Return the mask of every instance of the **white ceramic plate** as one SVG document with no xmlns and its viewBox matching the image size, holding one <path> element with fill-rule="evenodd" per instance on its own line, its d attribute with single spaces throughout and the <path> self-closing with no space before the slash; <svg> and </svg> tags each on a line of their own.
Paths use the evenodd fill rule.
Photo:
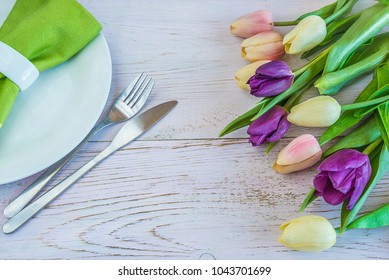
<svg viewBox="0 0 389 280">
<path fill-rule="evenodd" d="M 109 49 L 104 36 L 101 34 L 78 54 L 66 63 L 44 72 L 40 76 L 31 88 L 19 95 L 10 115 L 0 132 L 0 184 L 11 182 L 26 177 L 42 170 L 59 160 L 74 148 L 88 133 L 92 128 L 102 112 L 108 96 L 111 83 L 112 67 Z M 4 17 L 9 13 L 2 12 L 6 9 L 10 10 L 14 1 L 7 0 L 0 4 L 0 25 L 4 21 Z"/>
</svg>

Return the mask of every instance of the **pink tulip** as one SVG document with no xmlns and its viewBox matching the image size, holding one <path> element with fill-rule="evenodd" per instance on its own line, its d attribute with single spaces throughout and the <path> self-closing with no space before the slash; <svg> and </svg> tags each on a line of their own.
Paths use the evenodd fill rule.
<svg viewBox="0 0 389 280">
<path fill-rule="evenodd" d="M 267 31 L 258 34 L 249 38 L 244 40 L 241 44 L 241 54 L 243 58 L 251 62 L 261 60 L 277 60 L 284 56 L 285 52 L 283 44 L 283 36 L 277 32 L 271 31 Z"/>
<path fill-rule="evenodd" d="M 273 31 L 273 25 L 272 12 L 264 10 L 260 10 L 248 14 L 239 18 L 232 23 L 231 22 L 230 29 L 231 33 L 235 36 L 244 38 L 248 38 L 259 33 L 266 31 Z"/>
<path fill-rule="evenodd" d="M 291 142 L 284 148 L 280 152 L 276 161 L 273 167 L 274 170 L 280 173 L 289 173 L 305 169 L 310 167 L 319 161 L 322 155 L 322 151 L 318 142 L 315 137 L 309 134 L 305 134 L 300 136 L 296 138 Z"/>
</svg>

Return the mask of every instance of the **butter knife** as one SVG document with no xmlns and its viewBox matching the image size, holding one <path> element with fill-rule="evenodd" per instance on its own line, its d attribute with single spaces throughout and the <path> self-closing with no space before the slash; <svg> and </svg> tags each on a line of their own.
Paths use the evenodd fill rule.
<svg viewBox="0 0 389 280">
<path fill-rule="evenodd" d="M 128 121 L 119 131 L 114 138 L 109 146 L 90 161 L 51 189 L 6 222 L 3 227 L 3 233 L 11 233 L 17 229 L 34 216 L 41 210 L 70 187 L 74 183 L 95 166 L 103 160 L 119 149 L 128 144 L 143 134 L 166 115 L 171 110 L 177 105 L 178 101 L 169 101 L 154 107 Z"/>
</svg>

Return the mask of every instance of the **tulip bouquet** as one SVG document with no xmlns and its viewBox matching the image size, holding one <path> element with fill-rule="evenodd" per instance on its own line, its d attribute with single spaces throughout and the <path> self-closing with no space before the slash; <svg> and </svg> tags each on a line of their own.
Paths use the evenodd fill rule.
<svg viewBox="0 0 389 280">
<path fill-rule="evenodd" d="M 389 32 L 382 32 L 389 23 L 389 0 L 381 0 L 362 11 L 353 12 L 352 8 L 359 0 L 339 0 L 315 11 L 303 15 L 294 21 L 274 22 L 270 11 L 257 11 L 239 18 L 231 24 L 230 29 L 233 35 L 244 38 L 241 44 L 241 56 L 252 63 L 237 71 L 236 78 L 239 87 L 249 90 L 251 95 L 261 98 L 252 109 L 235 119 L 221 131 L 220 137 L 248 125 L 249 142 L 254 146 L 267 144 L 267 154 L 287 132 L 291 125 L 307 127 L 328 127 L 318 140 L 310 134 L 305 134 L 298 137 L 281 150 L 272 168 L 279 173 L 289 173 L 305 169 L 321 161 L 318 167 L 319 172 L 313 179 L 313 187 L 302 204 L 301 212 L 313 201 L 319 197 L 331 205 L 343 204 L 340 216 L 340 226 L 335 230 L 339 233 L 356 228 L 375 228 L 389 225 L 389 204 L 357 217 L 366 200 L 376 184 L 389 169 Z M 335 245 L 336 237 L 335 231 L 326 219 L 318 216 L 304 216 L 285 223 L 281 226 L 282 236 L 279 240 L 285 246 L 304 251 L 321 251 Z M 362 75 L 373 73 L 371 81 L 358 96 L 352 104 L 341 105 L 330 95 L 341 94 L 342 88 Z M 288 64 L 281 60 L 285 53 L 310 59 L 303 67 L 292 71 Z M 312 86 L 318 89 L 318 95 L 300 104 L 301 96 Z M 274 26 L 295 26 L 285 37 L 274 30 Z M 344 136 L 324 152 L 322 147 L 339 136 Z"/>
</svg>

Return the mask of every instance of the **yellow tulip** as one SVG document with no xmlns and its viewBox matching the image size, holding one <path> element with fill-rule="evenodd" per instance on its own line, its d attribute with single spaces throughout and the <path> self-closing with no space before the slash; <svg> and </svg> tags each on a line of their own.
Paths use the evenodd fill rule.
<svg viewBox="0 0 389 280">
<path fill-rule="evenodd" d="M 298 54 L 310 50 L 320 44 L 325 39 L 327 32 L 326 24 L 324 20 L 319 16 L 315 15 L 311 15 L 301 20 L 288 34 L 284 36 L 283 43 L 285 47 L 285 52 L 289 54 Z"/>
<path fill-rule="evenodd" d="M 281 150 L 273 166 L 274 170 L 280 173 L 284 173 L 284 174 L 293 172 L 303 170 L 312 166 L 319 161 L 322 155 L 322 151 L 318 142 L 315 137 L 309 134 L 305 134 L 296 138 L 292 141 L 285 147 Z"/>
<path fill-rule="evenodd" d="M 330 222 L 323 217 L 315 215 L 309 215 L 296 218 L 284 223 L 279 227 L 282 232 L 282 236 L 277 240 L 286 247 L 296 250 L 308 252 L 319 252 L 331 248 L 336 242 L 336 233 Z"/>
<path fill-rule="evenodd" d="M 341 107 L 337 101 L 333 98 L 329 96 L 318 96 L 307 100 L 293 107 L 288 117 L 288 121 L 298 126 L 311 127 L 327 127 L 335 123 L 339 119 L 341 112 Z"/>
<path fill-rule="evenodd" d="M 260 60 L 245 66 L 239 70 L 237 72 L 235 75 L 235 79 L 237 80 L 238 84 L 239 87 L 243 89 L 250 90 L 250 86 L 247 83 L 248 80 L 254 75 L 257 68 L 266 63 L 270 62 L 270 60 Z"/>
</svg>

